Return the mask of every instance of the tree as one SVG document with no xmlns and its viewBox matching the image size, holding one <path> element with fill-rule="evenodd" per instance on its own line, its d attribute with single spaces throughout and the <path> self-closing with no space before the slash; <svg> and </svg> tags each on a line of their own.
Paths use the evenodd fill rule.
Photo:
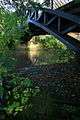
<svg viewBox="0 0 80 120">
<path fill-rule="evenodd" d="M 4 7 L 5 9 L 7 6 L 7 9 L 9 5 L 9 9 L 12 8 L 10 9 L 15 9 L 16 13 L 17 11 L 18 16 L 23 15 L 21 16 L 25 16 L 26 15 L 26 11 L 31 7 L 33 6 L 33 7 L 37 6 L 41 7 L 40 6 L 39 2 L 37 2 L 34 0 L 1 0 L 0 2 L 0 6 Z M 35 1 L 35 2 L 34 3 L 34 1 Z"/>
</svg>

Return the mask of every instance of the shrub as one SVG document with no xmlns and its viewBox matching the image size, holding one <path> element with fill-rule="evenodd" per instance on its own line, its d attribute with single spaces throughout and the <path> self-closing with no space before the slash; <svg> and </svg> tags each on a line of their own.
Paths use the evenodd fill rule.
<svg viewBox="0 0 80 120">
<path fill-rule="evenodd" d="M 0 89 L 1 91 L 0 95 L 2 96 L 4 104 L 4 109 L 8 115 L 12 115 L 14 116 L 20 112 L 26 109 L 31 105 L 30 101 L 33 96 L 36 96 L 37 93 L 39 93 L 39 89 L 38 87 L 34 87 L 32 81 L 27 78 L 21 77 L 17 75 L 18 76 L 14 75 L 10 75 L 5 78 L 5 76 L 2 82 L 3 82 L 3 87 L 1 83 L 0 85 Z"/>
</svg>

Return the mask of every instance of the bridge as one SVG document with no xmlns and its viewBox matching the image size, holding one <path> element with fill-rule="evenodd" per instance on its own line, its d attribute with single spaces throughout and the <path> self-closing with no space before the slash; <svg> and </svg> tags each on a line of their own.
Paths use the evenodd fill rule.
<svg viewBox="0 0 80 120">
<path fill-rule="evenodd" d="M 28 9 L 28 16 L 29 14 L 28 22 L 30 30 L 32 34 L 32 36 L 37 35 L 43 35 L 48 34 L 52 35 L 56 37 L 63 43 L 73 50 L 74 51 L 80 54 L 80 40 L 75 38 L 76 37 L 71 36 L 70 33 L 75 33 L 79 34 L 80 32 L 80 3 L 76 3 L 72 0 L 44 0 L 46 1 L 41 4 L 42 5 L 38 4 L 36 7 L 32 7 Z"/>
</svg>

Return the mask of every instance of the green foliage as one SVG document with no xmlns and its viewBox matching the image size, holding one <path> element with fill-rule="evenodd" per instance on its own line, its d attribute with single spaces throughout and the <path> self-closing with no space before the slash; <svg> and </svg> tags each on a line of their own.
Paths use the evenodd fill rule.
<svg viewBox="0 0 80 120">
<path fill-rule="evenodd" d="M 16 61 L 13 55 L 13 53 L 15 49 L 16 46 L 20 41 L 21 36 L 24 35 L 24 31 L 27 31 L 27 25 L 25 21 L 25 17 L 17 17 L 17 14 L 16 13 L 12 13 L 8 11 L 4 10 L 6 9 L 0 8 L 0 70 L 1 68 L 1 67 L 8 70 L 9 71 L 15 67 L 14 65 Z M 21 29 L 20 30 L 19 25 L 22 25 L 23 27 L 23 29 Z"/>
<path fill-rule="evenodd" d="M 14 65 L 16 61 L 13 55 L 15 48 L 20 41 L 20 39 L 24 34 L 28 27 L 27 28 L 26 18 L 24 17 L 17 17 L 17 15 L 14 11 L 14 13 L 7 11 L 1 7 L 0 10 L 0 68 L 1 70 L 4 66 L 4 70 L 5 68 L 8 72 L 9 71 L 15 67 Z M 22 26 L 22 28 L 18 27 L 21 26 Z"/>
<path fill-rule="evenodd" d="M 51 64 L 54 63 L 52 64 L 59 63 L 63 63 L 71 61 L 73 58 L 74 60 L 74 55 L 75 55 L 73 51 L 72 51 L 68 48 L 56 38 L 52 36 L 48 36 L 50 35 L 46 36 L 40 36 L 36 38 L 35 37 L 35 41 L 40 42 L 43 48 L 43 50 L 44 51 L 40 52 L 40 58 L 45 60 L 43 61 L 41 61 L 37 64 L 46 64 L 47 63 Z M 49 52 L 48 50 L 49 47 Z"/>
<path fill-rule="evenodd" d="M 50 35 L 45 35 L 47 36 L 42 36 L 38 37 L 38 38 L 37 42 L 38 41 L 43 44 L 41 45 L 45 48 L 56 48 L 54 49 L 58 48 L 62 48 L 67 49 L 67 47 L 63 44 L 56 38 L 55 37 Z"/>
<path fill-rule="evenodd" d="M 16 43 L 18 42 L 16 41 L 19 41 L 22 34 L 20 30 L 18 28 L 19 19 L 16 14 L 17 13 L 11 13 L 8 11 L 6 11 L 2 8 L 0 8 L 0 48 L 5 47 L 12 48 L 13 47 L 14 48 Z"/>
<path fill-rule="evenodd" d="M 24 109 L 25 109 L 30 105 L 29 100 L 39 92 L 39 88 L 37 87 L 33 87 L 33 85 L 32 81 L 27 78 L 22 77 L 14 75 L 12 75 L 12 77 L 9 82 L 9 85 L 5 86 L 9 89 L 6 91 L 7 96 L 6 97 L 6 101 L 7 101 L 5 105 L 5 109 L 8 114 L 12 114 L 16 115 L 16 114 Z"/>
<path fill-rule="evenodd" d="M 26 109 L 26 107 L 30 105 L 29 100 L 30 99 L 34 96 L 39 92 L 39 88 L 37 87 L 33 87 L 32 81 L 27 78 L 21 77 L 18 74 L 14 75 L 15 65 L 16 60 L 15 59 L 13 55 L 15 55 L 12 53 L 14 53 L 16 46 L 19 42 L 22 35 L 24 35 L 24 32 L 28 30 L 27 29 L 26 18 L 21 16 L 19 17 L 17 17 L 16 13 L 10 13 L 10 12 L 5 10 L 2 8 L 0 8 L 0 103 L 2 99 L 2 101 L 5 101 L 4 104 L 5 105 L 0 106 L 0 110 L 4 109 L 5 110 L 7 114 L 11 114 L 15 115 L 16 114 L 24 109 Z M 19 28 L 20 27 L 22 28 Z"/>
</svg>

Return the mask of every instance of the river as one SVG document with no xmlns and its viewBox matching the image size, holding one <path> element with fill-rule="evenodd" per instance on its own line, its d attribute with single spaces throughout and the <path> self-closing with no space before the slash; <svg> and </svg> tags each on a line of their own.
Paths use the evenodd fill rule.
<svg viewBox="0 0 80 120">
<path fill-rule="evenodd" d="M 17 61 L 16 68 L 19 68 L 17 69 L 31 66 L 40 65 L 54 64 L 57 63 L 64 63 L 69 61 L 69 56 L 70 55 L 66 54 L 66 50 L 63 51 L 61 50 L 60 52 L 59 49 L 56 49 L 56 50 L 53 48 L 43 48 L 41 44 L 38 42 L 37 43 L 33 41 L 29 41 L 27 46 L 26 44 L 19 45 L 15 53 L 15 56 Z M 65 51 L 65 53 L 63 52 Z M 71 57 L 73 57 L 72 55 Z"/>
</svg>

